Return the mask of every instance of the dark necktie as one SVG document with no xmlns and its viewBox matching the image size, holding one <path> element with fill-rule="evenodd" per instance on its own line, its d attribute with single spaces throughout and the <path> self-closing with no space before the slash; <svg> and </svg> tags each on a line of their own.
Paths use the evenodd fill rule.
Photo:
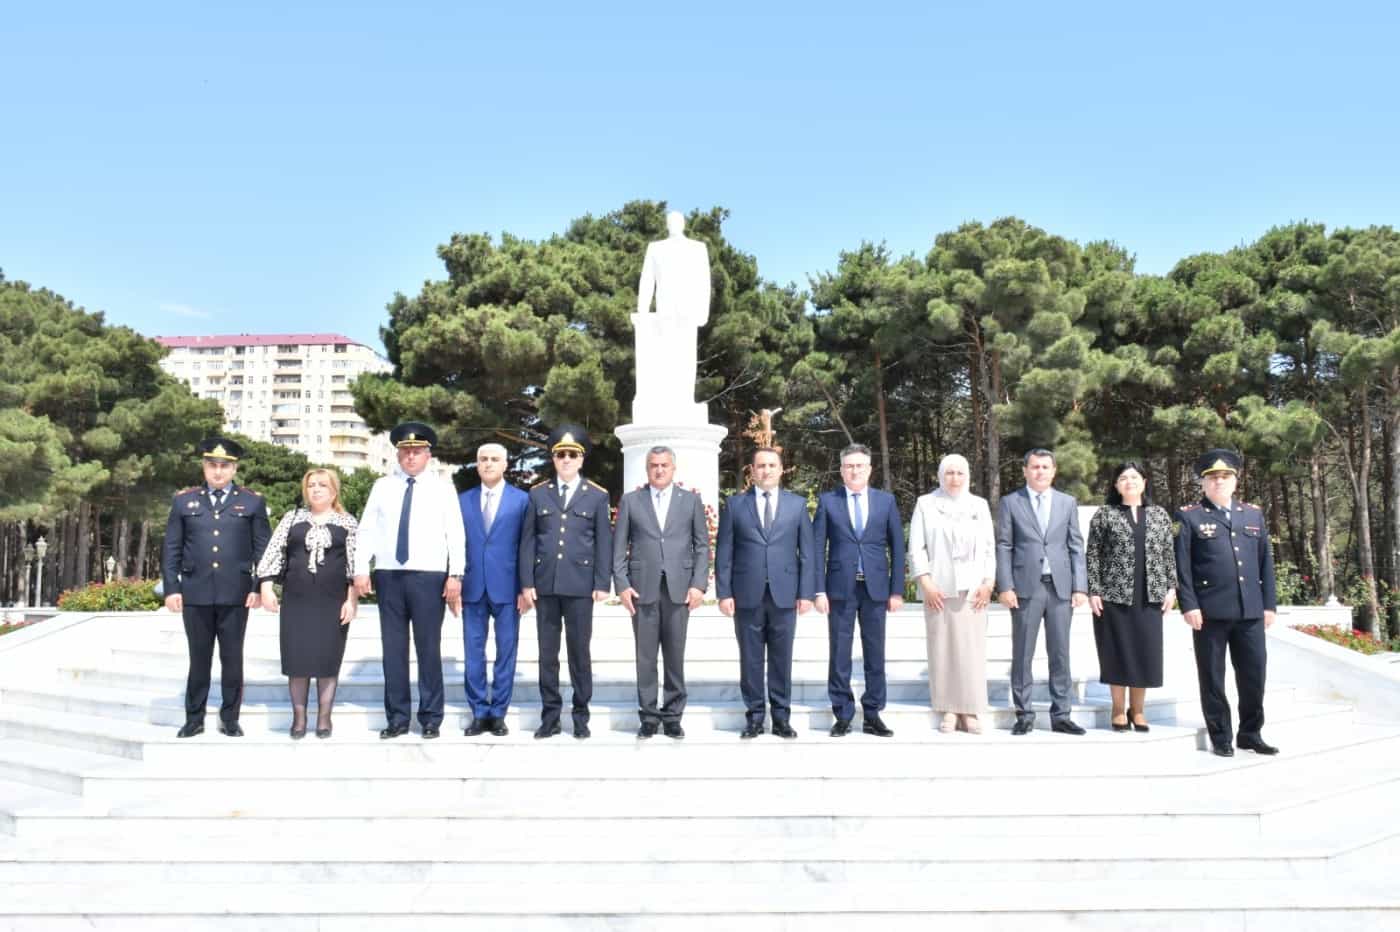
<svg viewBox="0 0 1400 932">
<path fill-rule="evenodd" d="M 224 489 L 217 489 L 212 494 L 213 506 L 216 511 L 221 509 L 225 493 Z"/>
<path fill-rule="evenodd" d="M 770 492 L 764 491 L 763 496 L 765 501 L 764 514 L 764 531 L 770 530 L 774 519 L 774 505 Z"/>
<path fill-rule="evenodd" d="M 858 541 L 863 535 L 865 527 L 865 520 L 862 510 L 860 493 L 853 493 L 854 525 L 855 534 Z M 863 575 L 863 566 L 858 546 L 857 553 L 857 573 Z"/>
<path fill-rule="evenodd" d="M 404 496 L 398 528 L 397 543 L 395 555 L 399 564 L 404 564 L 408 561 L 409 551 L 409 539 L 410 517 L 415 480 L 414 476 L 406 478 L 407 486 Z"/>
<path fill-rule="evenodd" d="M 568 484 L 561 484 L 559 488 L 559 502 L 561 509 L 567 507 L 568 495 Z"/>
</svg>

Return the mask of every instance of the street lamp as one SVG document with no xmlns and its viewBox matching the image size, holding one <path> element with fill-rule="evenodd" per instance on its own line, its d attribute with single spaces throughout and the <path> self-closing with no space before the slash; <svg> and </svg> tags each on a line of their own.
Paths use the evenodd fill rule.
<svg viewBox="0 0 1400 932">
<path fill-rule="evenodd" d="M 112 580 L 114 575 L 116 564 L 115 558 L 109 554 L 105 561 L 105 582 L 110 583 Z"/>
<path fill-rule="evenodd" d="M 34 593 L 34 607 L 38 607 L 42 604 L 43 564 L 48 549 L 48 545 L 45 537 L 41 536 L 35 544 L 35 551 L 37 560 L 36 569 L 36 581 Z"/>
</svg>

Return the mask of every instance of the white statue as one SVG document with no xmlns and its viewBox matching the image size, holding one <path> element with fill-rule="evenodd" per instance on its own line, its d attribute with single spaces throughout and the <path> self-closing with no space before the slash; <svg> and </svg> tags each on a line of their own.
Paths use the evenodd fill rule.
<svg viewBox="0 0 1400 932">
<path fill-rule="evenodd" d="M 667 213 L 668 238 L 648 244 L 638 287 L 637 313 L 633 317 L 635 336 L 636 394 L 633 407 L 633 423 L 707 423 L 705 406 L 694 402 L 694 391 L 697 363 L 697 329 L 708 321 L 711 294 L 708 254 L 705 243 L 684 237 L 684 215 L 674 211 Z M 656 311 L 651 311 L 654 296 Z"/>
</svg>

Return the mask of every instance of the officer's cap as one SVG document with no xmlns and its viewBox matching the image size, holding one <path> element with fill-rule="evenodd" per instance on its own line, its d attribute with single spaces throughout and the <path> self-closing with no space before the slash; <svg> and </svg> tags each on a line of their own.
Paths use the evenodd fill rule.
<svg viewBox="0 0 1400 932">
<path fill-rule="evenodd" d="M 203 439 L 197 446 L 196 451 L 200 458 L 222 462 L 237 463 L 243 452 L 241 445 L 224 437 L 215 436 Z"/>
<path fill-rule="evenodd" d="M 1198 458 L 1196 465 L 1197 476 L 1204 477 L 1212 473 L 1227 472 L 1231 474 L 1238 474 L 1242 463 L 1240 456 L 1234 451 L 1222 448 L 1215 448 L 1204 452 Z"/>
<path fill-rule="evenodd" d="M 587 456 L 591 448 L 591 443 L 586 430 L 575 424 L 566 424 L 558 427 L 550 434 L 547 443 L 551 454 L 556 452 L 572 450 L 582 456 Z"/>
<path fill-rule="evenodd" d="M 429 426 L 420 422 L 409 421 L 401 423 L 391 430 L 390 437 L 391 443 L 397 448 L 414 447 L 434 447 L 437 442 L 437 436 L 434 430 Z"/>
</svg>

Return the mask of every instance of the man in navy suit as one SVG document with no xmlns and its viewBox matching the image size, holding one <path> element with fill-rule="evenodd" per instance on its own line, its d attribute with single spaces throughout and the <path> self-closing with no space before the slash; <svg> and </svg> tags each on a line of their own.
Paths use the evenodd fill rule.
<svg viewBox="0 0 1400 932">
<path fill-rule="evenodd" d="M 818 611 L 828 615 L 829 647 L 828 690 L 835 718 L 830 735 L 839 738 L 848 735 L 856 708 L 850 682 L 854 631 L 859 616 L 865 685 L 861 701 L 864 733 L 885 737 L 894 735 L 878 715 L 886 705 L 885 638 L 887 610 L 897 612 L 903 607 L 904 571 L 904 544 L 902 524 L 893 494 L 869 487 L 871 451 L 863 444 L 851 444 L 841 452 L 842 489 L 821 494 L 813 523 L 818 591 L 814 602 Z"/>
<path fill-rule="evenodd" d="M 1023 470 L 1027 486 L 1001 498 L 997 523 L 997 582 L 1000 602 L 1012 612 L 1012 652 L 1011 687 L 1016 714 L 1012 735 L 1026 735 L 1033 730 L 1035 714 L 1031 706 L 1032 686 L 1032 663 L 1042 619 L 1045 627 L 1050 679 L 1052 731 L 1081 736 L 1085 730 L 1071 719 L 1070 629 L 1073 610 L 1087 602 L 1087 569 L 1075 498 L 1051 488 L 1057 467 L 1052 451 L 1038 447 L 1025 454 Z"/>
<path fill-rule="evenodd" d="M 465 693 L 474 720 L 465 728 L 465 736 L 476 736 L 488 732 L 501 738 L 509 733 L 505 720 L 512 693 L 517 654 L 521 588 L 518 575 L 518 554 L 524 515 L 528 502 L 527 494 L 504 481 L 508 453 L 502 445 L 488 442 L 477 449 L 477 473 L 482 483 L 458 496 L 466 534 L 466 564 L 462 595 L 464 603 Z M 485 647 L 491 618 L 495 624 L 495 661 L 488 695 Z"/>
<path fill-rule="evenodd" d="M 797 737 L 790 723 L 791 665 L 797 613 L 810 612 L 815 592 L 815 572 L 812 530 L 803 496 L 781 490 L 782 459 L 778 450 L 762 447 L 755 450 L 751 464 L 753 491 L 732 495 L 720 517 L 716 546 L 716 586 L 721 613 L 734 617 L 741 662 L 741 690 L 746 707 L 746 726 L 740 738 L 751 739 L 765 731 L 764 672 L 766 652 L 768 706 L 771 710 L 773 734 L 788 739 Z"/>
</svg>

